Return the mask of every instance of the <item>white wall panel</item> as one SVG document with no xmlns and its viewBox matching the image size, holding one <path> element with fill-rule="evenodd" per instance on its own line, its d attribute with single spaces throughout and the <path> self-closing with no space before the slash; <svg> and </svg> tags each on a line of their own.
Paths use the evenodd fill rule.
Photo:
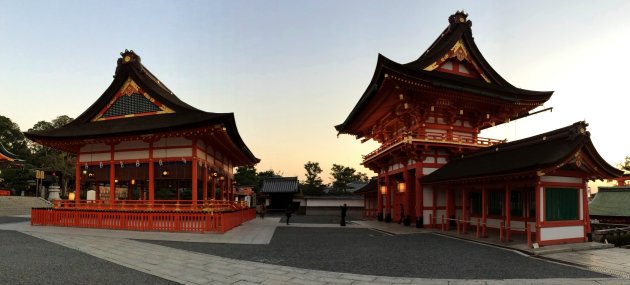
<svg viewBox="0 0 630 285">
<path fill-rule="evenodd" d="M 133 149 L 149 148 L 149 144 L 142 141 L 124 141 L 114 146 L 116 150 Z"/>
<path fill-rule="evenodd" d="M 143 151 L 125 151 L 121 152 L 121 151 L 115 153 L 114 156 L 114 160 L 123 160 L 144 159 L 148 159 L 149 157 L 149 153 L 148 149 Z"/>
<path fill-rule="evenodd" d="M 432 189 L 432 187 L 430 186 L 423 186 L 423 203 L 425 207 L 429 207 L 433 206 Z"/>
<path fill-rule="evenodd" d="M 564 239 L 573 238 L 580 238 L 584 237 L 584 226 L 570 226 L 568 227 L 563 227 L 541 228 L 541 240 L 545 241 L 550 240 Z"/>
<path fill-rule="evenodd" d="M 569 183 L 582 184 L 583 182 L 581 178 L 572 177 L 554 176 L 543 176 L 539 179 L 543 182 L 547 182 L 564 183 Z"/>
<path fill-rule="evenodd" d="M 166 147 L 177 146 L 190 146 L 192 145 L 192 141 L 185 138 L 163 138 L 158 141 L 154 143 L 154 147 L 163 147 L 168 146 Z"/>
<path fill-rule="evenodd" d="M 423 175 L 427 175 L 437 170 L 439 168 L 423 168 Z"/>
<path fill-rule="evenodd" d="M 80 150 L 80 152 L 87 152 L 104 151 L 108 151 L 111 149 L 110 146 L 103 143 L 98 143 L 96 144 L 90 144 L 83 146 Z"/>
</svg>

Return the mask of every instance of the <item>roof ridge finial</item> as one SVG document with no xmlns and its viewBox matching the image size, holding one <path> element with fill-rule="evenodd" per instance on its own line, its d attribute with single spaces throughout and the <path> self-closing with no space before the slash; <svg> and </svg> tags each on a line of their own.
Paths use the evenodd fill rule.
<svg viewBox="0 0 630 285">
<path fill-rule="evenodd" d="M 132 62 L 140 62 L 140 56 L 139 56 L 132 50 L 125 49 L 125 51 L 120 53 L 121 57 L 122 63 L 125 64 Z"/>
<path fill-rule="evenodd" d="M 472 24 L 472 22 L 468 20 L 467 19 L 468 14 L 463 11 L 465 10 L 457 10 L 456 13 L 455 13 L 449 17 L 449 23 L 453 25 L 454 24 L 463 24 L 465 23 L 469 25 L 470 27 Z"/>
</svg>

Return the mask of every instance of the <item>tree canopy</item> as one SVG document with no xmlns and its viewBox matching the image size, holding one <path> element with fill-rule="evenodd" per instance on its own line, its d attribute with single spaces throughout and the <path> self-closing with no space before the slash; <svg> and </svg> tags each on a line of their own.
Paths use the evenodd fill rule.
<svg viewBox="0 0 630 285">
<path fill-rule="evenodd" d="M 348 184 L 356 181 L 367 182 L 370 180 L 366 174 L 360 172 L 356 172 L 354 168 L 336 164 L 333 164 L 333 166 L 331 169 L 331 175 L 333 180 L 332 184 L 334 192 L 341 193 L 346 193 L 348 188 Z"/>
<path fill-rule="evenodd" d="M 308 161 L 304 166 L 306 173 L 305 175 L 306 179 L 301 185 L 303 193 L 307 195 L 323 195 L 325 186 L 320 176 L 322 170 L 318 162 L 314 162 Z"/>
<path fill-rule="evenodd" d="M 626 172 L 630 172 L 630 156 L 626 156 L 624 162 L 619 164 L 618 167 Z"/>
</svg>

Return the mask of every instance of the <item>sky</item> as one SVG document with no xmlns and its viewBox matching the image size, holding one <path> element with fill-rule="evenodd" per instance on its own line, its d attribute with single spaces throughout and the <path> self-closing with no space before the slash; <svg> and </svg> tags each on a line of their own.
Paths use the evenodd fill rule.
<svg viewBox="0 0 630 285">
<path fill-rule="evenodd" d="M 25 131 L 41 120 L 49 121 L 60 115 L 76 117 L 93 103 L 111 83 L 119 53 L 129 48 L 141 56 L 143 64 L 183 101 L 207 112 L 234 112 L 240 135 L 255 155 L 262 160 L 256 167 L 260 171 L 271 169 L 284 175 L 304 177 L 304 164 L 309 161 L 319 162 L 323 169 L 322 178 L 329 183 L 332 163 L 350 166 L 371 176 L 373 172 L 361 166 L 362 156 L 377 148 L 378 144 L 371 141 L 363 144 L 350 135 L 337 135 L 334 126 L 343 122 L 370 82 L 379 53 L 399 63 L 410 62 L 419 57 L 448 25 L 448 17 L 459 9 L 469 14 L 476 44 L 493 68 L 513 85 L 525 89 L 556 92 L 544 107 L 554 107 L 553 111 L 515 121 L 481 133 L 480 137 L 514 140 L 563 127 L 582 120 L 588 122 L 592 140 L 601 155 L 610 165 L 617 165 L 629 154 L 626 110 L 630 104 L 628 87 L 630 62 L 629 1 L 311 1 L 0 1 L 0 114 L 13 120 Z"/>
</svg>

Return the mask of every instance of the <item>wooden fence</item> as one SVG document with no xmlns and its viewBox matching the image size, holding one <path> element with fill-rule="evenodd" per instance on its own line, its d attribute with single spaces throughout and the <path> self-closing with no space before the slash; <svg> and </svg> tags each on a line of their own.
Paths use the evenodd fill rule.
<svg viewBox="0 0 630 285">
<path fill-rule="evenodd" d="M 143 231 L 195 232 L 199 233 L 214 232 L 224 233 L 231 229 L 236 227 L 247 221 L 255 218 L 256 212 L 254 208 L 227 212 L 187 211 L 118 211 L 87 209 L 67 209 L 33 208 L 31 212 L 31 225 L 75 227 Z"/>
</svg>

